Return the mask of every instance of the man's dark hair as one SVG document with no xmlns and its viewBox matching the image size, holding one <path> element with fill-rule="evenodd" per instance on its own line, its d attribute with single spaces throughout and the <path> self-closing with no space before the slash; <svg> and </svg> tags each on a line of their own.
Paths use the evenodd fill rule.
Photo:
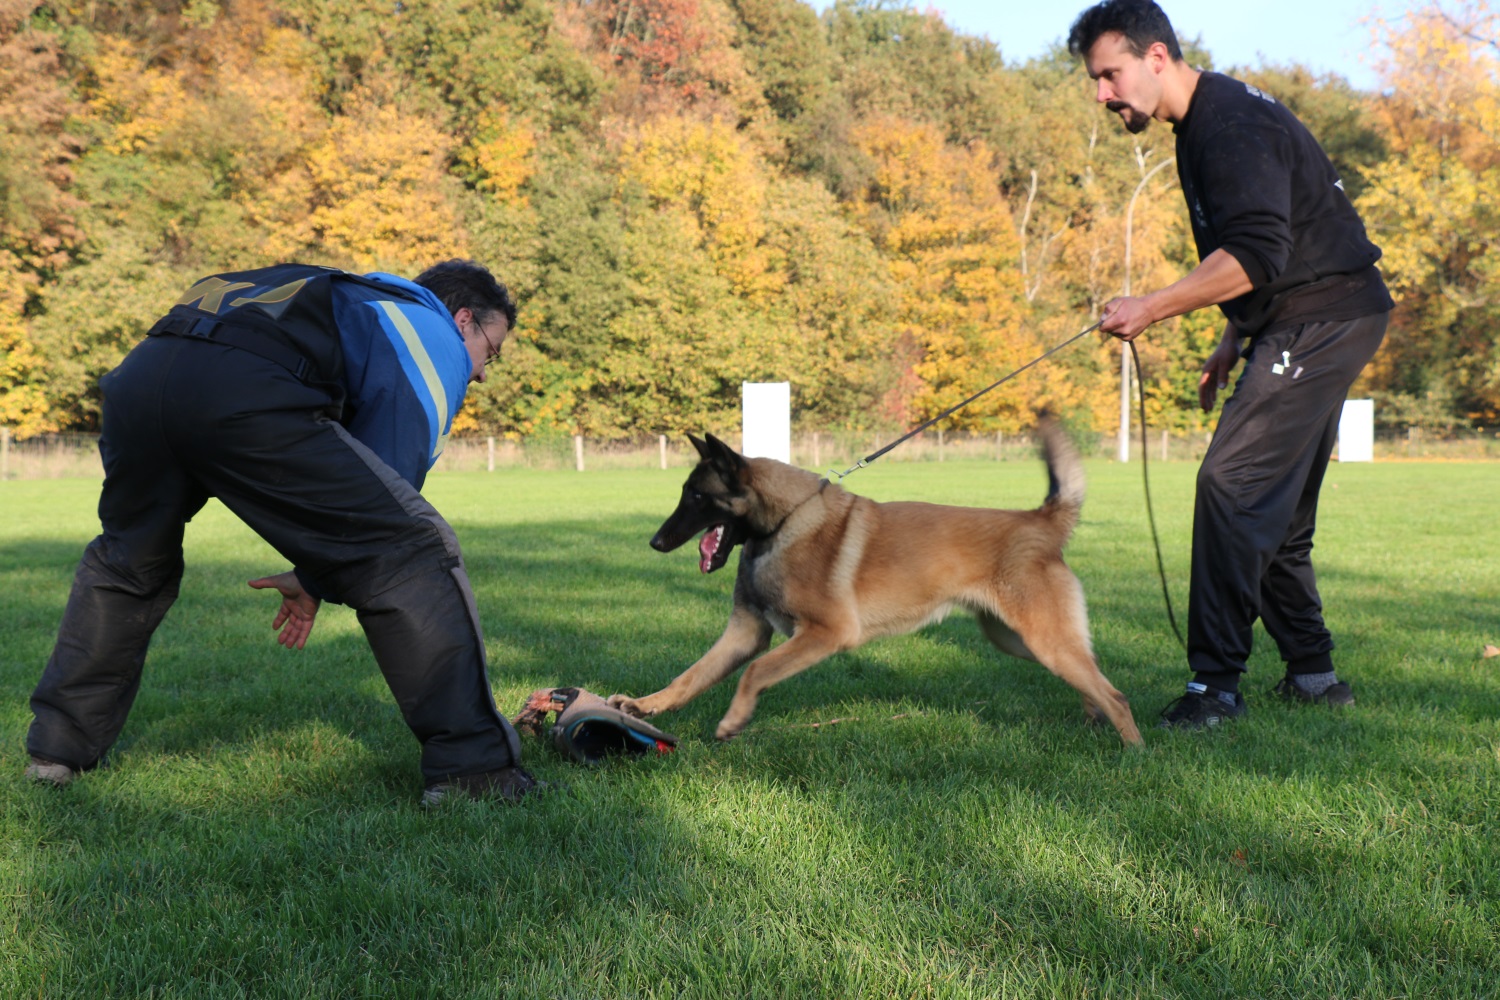
<svg viewBox="0 0 1500 1000">
<path fill-rule="evenodd" d="M 471 260 L 451 259 L 430 267 L 415 278 L 414 282 L 434 293 L 453 315 L 466 306 L 474 313 L 477 321 L 481 323 L 488 321 L 497 312 L 504 313 L 508 329 L 514 329 L 518 308 L 506 286 L 496 280 L 487 268 Z"/>
<path fill-rule="evenodd" d="M 1128 50 L 1137 58 L 1143 58 L 1151 45 L 1158 41 L 1164 43 L 1172 59 L 1181 63 L 1183 57 L 1174 29 L 1164 12 L 1151 0 L 1104 0 L 1079 15 L 1071 27 L 1068 42 L 1069 53 L 1079 57 L 1085 57 L 1102 35 L 1116 32 L 1125 38 Z"/>
</svg>

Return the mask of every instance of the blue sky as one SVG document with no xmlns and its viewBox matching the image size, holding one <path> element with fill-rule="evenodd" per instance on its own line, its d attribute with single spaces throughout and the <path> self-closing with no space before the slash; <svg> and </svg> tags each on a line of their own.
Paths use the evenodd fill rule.
<svg viewBox="0 0 1500 1000">
<path fill-rule="evenodd" d="M 1240 65 L 1299 62 L 1321 72 L 1337 72 L 1361 89 L 1374 90 L 1378 84 L 1373 64 L 1370 26 L 1360 20 L 1376 12 L 1393 21 L 1417 0 L 1239 0 L 1158 0 L 1182 37 L 1199 37 L 1219 68 Z M 1058 4 L 1039 0 L 915 0 L 914 7 L 938 9 L 950 25 L 968 34 L 984 35 L 997 44 L 1007 63 L 1018 63 L 1045 53 L 1053 43 L 1063 43 L 1074 16 L 1089 5 L 1089 0 Z"/>
</svg>

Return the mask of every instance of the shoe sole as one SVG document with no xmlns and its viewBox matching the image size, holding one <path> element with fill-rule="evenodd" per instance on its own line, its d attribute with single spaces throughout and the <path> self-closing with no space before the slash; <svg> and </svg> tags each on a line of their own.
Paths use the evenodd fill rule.
<svg viewBox="0 0 1500 1000">
<path fill-rule="evenodd" d="M 1165 721 L 1158 723 L 1157 728 L 1163 730 L 1188 732 L 1205 731 L 1220 728 L 1224 723 L 1236 721 L 1245 718 L 1244 714 L 1237 716 L 1216 716 L 1204 721 L 1195 723 L 1181 722 L 1169 722 Z"/>
<path fill-rule="evenodd" d="M 447 785 L 438 786 L 424 790 L 420 800 L 421 808 L 435 808 L 452 799 L 476 801 L 495 801 L 511 804 L 517 804 L 524 800 L 545 794 L 556 787 L 545 781 L 535 778 L 535 783 L 518 794 L 513 796 L 495 792 L 474 796 L 463 789 Z"/>
<path fill-rule="evenodd" d="M 1330 708 L 1337 709 L 1353 706 L 1356 702 L 1352 692 L 1338 696 L 1337 701 L 1329 697 L 1326 693 L 1315 696 L 1306 696 L 1295 690 L 1291 692 L 1273 692 L 1280 700 L 1289 705 L 1296 706 L 1304 705 L 1313 706 L 1322 705 Z"/>
</svg>

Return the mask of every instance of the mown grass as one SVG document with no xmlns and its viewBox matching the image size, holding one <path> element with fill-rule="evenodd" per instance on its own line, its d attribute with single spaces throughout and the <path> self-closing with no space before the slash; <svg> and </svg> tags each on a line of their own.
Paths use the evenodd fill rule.
<svg viewBox="0 0 1500 1000">
<path fill-rule="evenodd" d="M 282 564 L 260 541 L 215 505 L 190 525 L 184 593 L 155 640 L 143 689 L 110 766 L 59 792 L 22 784 L 28 695 L 49 652 L 77 555 L 95 529 L 93 481 L 0 483 L 0 797 L 0 997 L 986 997 L 1057 996 L 1469 997 L 1493 994 L 1500 979 L 1500 865 L 1495 848 L 1500 779 L 1500 661 L 1479 654 L 1500 636 L 1500 464 L 1333 466 L 1324 491 L 1317 556 L 1340 668 L 1361 699 L 1349 714 L 1283 708 L 1266 697 L 1280 666 L 1262 635 L 1247 683 L 1252 716 L 1214 735 L 1169 734 L 1146 728 L 1187 676 L 1165 621 L 1135 467 L 1090 462 L 1090 497 L 1069 557 L 1088 590 L 1099 659 L 1147 732 L 1144 752 L 1124 752 L 1112 730 L 1081 725 L 1077 696 L 1038 667 L 995 655 L 965 617 L 841 656 L 768 692 L 748 733 L 729 745 L 711 740 L 728 686 L 661 722 L 684 739 L 674 755 L 583 770 L 528 741 L 529 766 L 563 790 L 517 807 L 466 802 L 424 813 L 415 750 L 347 609 L 327 608 L 305 653 L 291 654 L 272 643 L 272 602 L 243 583 Z M 461 535 L 486 625 L 496 702 L 512 715 L 532 688 L 565 684 L 645 694 L 673 676 L 719 634 L 732 575 L 699 576 L 690 550 L 659 556 L 644 543 L 675 500 L 681 472 L 513 472 L 436 475 L 426 491 Z M 848 482 L 869 496 L 1004 506 L 1034 506 L 1045 488 L 1041 468 L 1028 462 L 872 466 Z M 1184 608 L 1193 467 L 1153 465 L 1153 487 L 1179 616 Z"/>
</svg>

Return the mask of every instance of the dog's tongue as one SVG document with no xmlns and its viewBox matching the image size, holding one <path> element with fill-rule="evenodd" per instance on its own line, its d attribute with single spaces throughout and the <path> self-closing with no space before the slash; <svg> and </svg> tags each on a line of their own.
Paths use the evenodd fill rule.
<svg viewBox="0 0 1500 1000">
<path fill-rule="evenodd" d="M 701 539 L 699 547 L 700 555 L 700 571 L 706 574 L 713 570 L 712 561 L 717 551 L 724 532 L 724 526 L 720 525 L 708 530 Z"/>
</svg>

